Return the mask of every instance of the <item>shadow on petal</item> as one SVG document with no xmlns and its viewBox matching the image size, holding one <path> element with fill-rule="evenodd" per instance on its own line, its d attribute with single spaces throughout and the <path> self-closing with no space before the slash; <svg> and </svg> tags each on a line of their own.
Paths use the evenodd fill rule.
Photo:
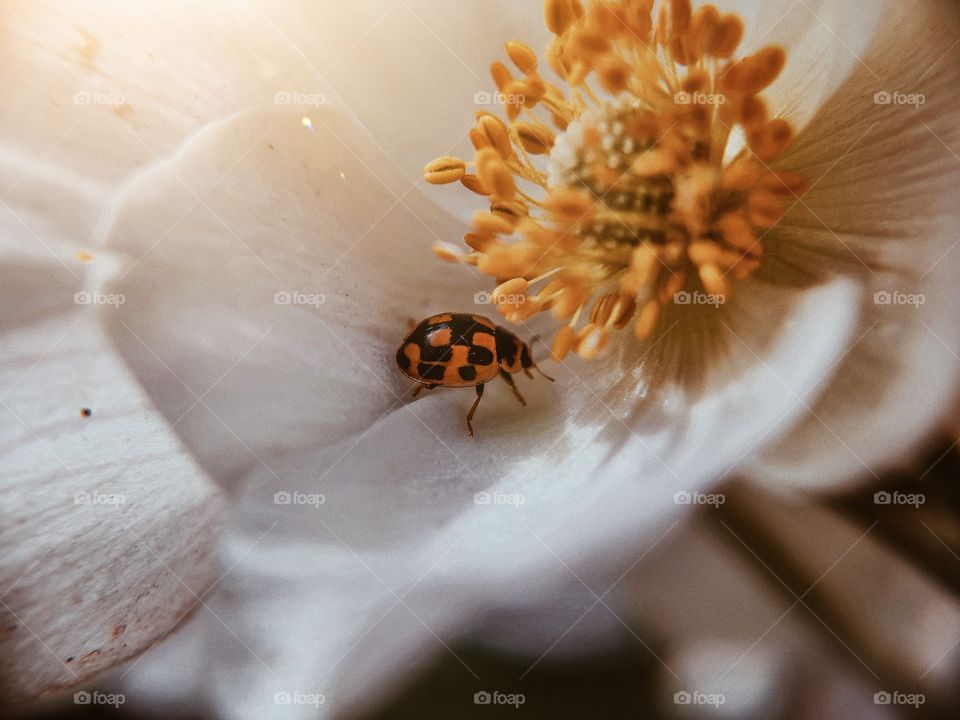
<svg viewBox="0 0 960 720">
<path fill-rule="evenodd" d="M 0 269 L 0 333 L 33 324 L 42 319 L 66 312 L 75 307 L 74 295 L 80 288 L 80 281 L 65 269 L 52 262 L 44 263 L 21 260 L 16 262 L 6 261 Z"/>
<path fill-rule="evenodd" d="M 874 477 L 887 466 L 908 461 L 934 423 L 948 413 L 954 397 L 960 359 L 960 329 L 957 325 L 956 273 L 960 257 L 957 233 L 956 187 L 960 174 L 960 125 L 956 119 L 958 49 L 955 42 L 960 13 L 951 3 L 909 2 L 891 7 L 879 32 L 848 81 L 831 97 L 782 160 L 783 166 L 802 173 L 813 186 L 769 237 L 770 261 L 764 275 L 769 279 L 800 280 L 829 269 L 859 279 L 865 290 L 861 304 L 862 319 L 855 342 L 837 368 L 836 377 L 813 406 L 811 414 L 788 443 L 781 444 L 755 469 L 758 474 L 806 486 L 839 478 Z M 913 104 L 892 99 L 894 93 L 925 98 Z"/>
</svg>

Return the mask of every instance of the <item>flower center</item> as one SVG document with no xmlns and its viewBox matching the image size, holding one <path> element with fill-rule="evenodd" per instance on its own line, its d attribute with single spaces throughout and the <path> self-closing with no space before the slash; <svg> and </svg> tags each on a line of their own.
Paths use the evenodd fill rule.
<svg viewBox="0 0 960 720">
<path fill-rule="evenodd" d="M 550 83 L 539 74 L 537 56 L 524 44 L 511 40 L 505 48 L 520 77 L 498 62 L 490 70 L 506 106 L 507 122 L 481 111 L 470 134 L 476 153 L 471 174 L 465 161 L 444 156 L 427 165 L 424 178 L 436 185 L 456 181 L 489 200 L 490 208 L 474 216 L 474 231 L 465 236 L 469 254 L 443 244 L 434 250 L 442 259 L 470 263 L 499 282 L 490 298 L 508 321 L 521 322 L 546 309 L 564 323 L 552 345 L 555 360 L 573 350 L 586 360 L 597 356 L 607 345 L 612 332 L 633 324 L 635 337 L 645 342 L 655 333 L 664 306 L 692 289 L 725 299 L 736 281 L 745 280 L 761 265 L 763 232 L 781 219 L 786 201 L 804 189 L 800 176 L 768 167 L 792 142 L 793 128 L 782 118 L 771 118 L 758 93 L 776 79 L 786 59 L 782 49 L 771 46 L 735 62 L 732 58 L 744 29 L 740 20 L 707 4 L 693 13 L 688 0 L 662 2 L 654 24 L 653 0 L 598 0 L 583 8 L 578 0 L 545 0 L 545 19 L 555 36 L 546 53 L 559 84 Z M 742 148 L 733 153 L 734 130 L 743 136 Z"/>
<path fill-rule="evenodd" d="M 671 237 L 669 219 L 675 195 L 673 179 L 669 174 L 637 174 L 631 169 L 648 161 L 656 147 L 657 138 L 651 135 L 638 134 L 632 123 L 642 112 L 636 101 L 626 99 L 620 102 L 612 102 L 586 112 L 557 137 L 549 157 L 548 184 L 552 187 L 587 190 L 594 205 L 591 221 L 580 228 L 580 237 L 587 246 L 601 247 L 614 251 L 624 246 L 636 246 L 644 241 L 662 245 Z"/>
</svg>

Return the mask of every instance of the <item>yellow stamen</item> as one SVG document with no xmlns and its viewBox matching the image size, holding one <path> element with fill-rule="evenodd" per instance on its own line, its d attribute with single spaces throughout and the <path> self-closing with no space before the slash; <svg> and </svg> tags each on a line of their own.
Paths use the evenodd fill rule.
<svg viewBox="0 0 960 720">
<path fill-rule="evenodd" d="M 802 177 L 789 171 L 768 169 L 794 141 L 794 130 L 784 119 L 772 115 L 759 93 L 776 80 L 787 61 L 784 49 L 772 45 L 740 59 L 734 57 L 745 31 L 742 20 L 707 3 L 694 11 L 689 0 L 664 0 L 655 18 L 652 0 L 544 0 L 544 19 L 553 36 L 544 55 L 561 82 L 555 85 L 539 75 L 537 52 L 519 41 L 506 42 L 505 51 L 515 71 L 499 61 L 489 67 L 495 86 L 505 97 L 506 121 L 482 110 L 468 134 L 476 152 L 470 174 L 465 161 L 441 157 L 425 168 L 425 179 L 436 184 L 458 181 L 473 192 L 487 197 L 490 209 L 478 212 L 465 238 L 470 254 L 436 251 L 445 259 L 472 264 L 499 283 L 492 295 L 502 316 L 517 323 L 546 310 L 563 323 L 551 347 L 558 361 L 574 351 L 584 360 L 601 356 L 613 333 L 633 323 L 634 335 L 643 342 L 653 338 L 666 306 L 682 291 L 703 291 L 724 297 L 759 268 L 764 256 L 762 238 L 806 187 Z M 726 157 L 734 128 L 747 144 L 734 158 Z M 547 281 L 536 294 L 530 286 Z"/>
<path fill-rule="evenodd" d="M 514 225 L 500 215 L 487 211 L 479 211 L 474 214 L 473 221 L 474 227 L 478 233 L 492 235 L 504 234 L 508 235 L 512 233 Z"/>
<path fill-rule="evenodd" d="M 476 175 L 466 174 L 459 179 L 462 185 L 473 192 L 484 196 L 489 195 L 489 191 L 485 189 L 480 180 Z"/>
<path fill-rule="evenodd" d="M 531 74 L 537 70 L 537 56 L 528 46 L 523 43 L 516 41 L 511 41 L 506 44 L 505 48 L 510 59 L 520 71 L 526 74 Z"/>
<path fill-rule="evenodd" d="M 571 0 L 546 0 L 544 11 L 545 24 L 550 31 L 558 35 L 562 34 L 567 30 L 574 20 L 574 14 Z"/>
<path fill-rule="evenodd" d="M 463 178 L 466 168 L 466 163 L 462 159 L 447 156 L 443 156 L 434 160 L 425 167 L 423 175 L 425 180 L 433 184 L 444 184 L 454 182 Z"/>
<path fill-rule="evenodd" d="M 507 199 L 512 198 L 515 194 L 516 189 L 511 171 L 496 150 L 492 148 L 484 148 L 477 152 L 475 162 L 477 169 L 477 174 L 481 183 L 485 188 L 489 188 L 494 196 Z"/>
<path fill-rule="evenodd" d="M 514 278 L 503 283 L 496 287 L 491 295 L 492 300 L 510 295 L 517 295 L 525 293 L 529 285 L 528 281 L 522 278 Z"/>
<path fill-rule="evenodd" d="M 514 128 L 520 143 L 524 150 L 532 154 L 547 154 L 552 149 L 554 142 L 554 136 L 547 128 L 535 126 L 529 123 L 521 123 L 515 123 Z"/>
<path fill-rule="evenodd" d="M 555 337 L 551 350 L 551 356 L 556 361 L 562 361 L 575 345 L 576 341 L 576 334 L 573 327 L 569 325 L 565 325 L 560 330 Z"/>
<path fill-rule="evenodd" d="M 504 160 L 509 159 L 513 155 L 513 151 L 507 128 L 501 120 L 495 116 L 488 113 L 482 113 L 478 119 L 477 128 L 486 140 L 488 145 L 494 148 Z"/>
<path fill-rule="evenodd" d="M 432 247 L 434 254 L 439 258 L 448 262 L 453 262 L 458 263 L 464 261 L 465 255 L 457 248 L 447 243 L 435 242 Z"/>
<path fill-rule="evenodd" d="M 464 241 L 466 245 L 479 252 L 482 252 L 494 240 L 493 236 L 479 233 L 475 233 L 469 232 L 464 235 Z"/>
</svg>

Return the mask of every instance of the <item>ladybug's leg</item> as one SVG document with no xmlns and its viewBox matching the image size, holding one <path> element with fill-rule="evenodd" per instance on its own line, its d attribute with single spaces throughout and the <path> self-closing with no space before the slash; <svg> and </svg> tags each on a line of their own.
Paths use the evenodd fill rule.
<svg viewBox="0 0 960 720">
<path fill-rule="evenodd" d="M 476 385 L 476 391 L 477 397 L 466 418 L 466 423 L 469 435 L 473 437 L 474 435 L 472 423 L 472 419 L 483 395 L 484 384 L 482 383 Z"/>
<path fill-rule="evenodd" d="M 436 386 L 435 384 L 417 384 L 411 396 L 414 398 L 425 388 L 429 390 L 433 390 Z"/>
<path fill-rule="evenodd" d="M 518 390 L 510 373 L 501 368 L 499 373 L 511 388 L 514 394 L 521 403 L 522 405 L 526 406 L 526 402 Z"/>
</svg>

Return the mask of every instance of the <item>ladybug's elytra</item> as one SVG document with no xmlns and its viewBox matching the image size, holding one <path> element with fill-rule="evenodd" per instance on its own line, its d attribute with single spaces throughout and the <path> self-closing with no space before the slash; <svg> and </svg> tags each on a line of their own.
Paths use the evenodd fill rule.
<svg viewBox="0 0 960 720">
<path fill-rule="evenodd" d="M 480 315 L 445 313 L 432 316 L 422 321 L 408 334 L 396 354 L 397 364 L 403 373 L 420 384 L 413 392 L 414 397 L 425 387 L 432 390 L 437 387 L 475 387 L 477 397 L 467 416 L 466 423 L 469 435 L 473 436 L 472 419 L 483 394 L 484 383 L 491 381 L 499 374 L 509 385 L 520 402 L 527 405 L 515 384 L 511 374 L 522 372 L 532 378 L 529 368 L 533 367 L 543 374 L 533 362 L 528 345 L 508 330 Z"/>
</svg>

